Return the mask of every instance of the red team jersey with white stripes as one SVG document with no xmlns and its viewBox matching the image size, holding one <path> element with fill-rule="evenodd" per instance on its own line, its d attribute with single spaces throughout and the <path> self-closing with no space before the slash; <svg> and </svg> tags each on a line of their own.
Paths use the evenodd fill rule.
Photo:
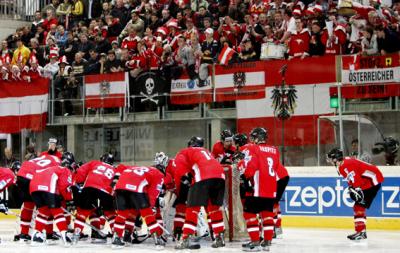
<svg viewBox="0 0 400 253">
<path fill-rule="evenodd" d="M 272 198 L 276 197 L 277 182 L 276 175 L 276 171 L 280 163 L 279 156 L 279 152 L 277 148 L 266 144 L 255 145 L 253 144 L 249 144 L 244 146 L 243 153 L 245 154 L 244 163 L 245 168 L 244 173 L 245 177 L 249 179 L 253 179 L 254 189 L 254 197 Z"/>
<path fill-rule="evenodd" d="M 212 155 L 219 161 L 220 161 L 226 156 L 232 158 L 232 156 L 235 152 L 236 150 L 234 146 L 230 146 L 226 151 L 223 144 L 223 142 L 219 141 L 213 145 L 212 151 Z"/>
<path fill-rule="evenodd" d="M 49 167 L 41 170 L 37 170 L 30 183 L 30 194 L 37 191 L 46 192 L 62 196 L 66 200 L 72 200 L 72 194 L 70 190 L 70 186 L 72 186 L 72 176 L 71 172 L 68 168 L 59 166 L 52 166 L 54 167 Z"/>
<path fill-rule="evenodd" d="M 349 185 L 355 188 L 359 187 L 363 190 L 370 188 L 379 184 L 383 182 L 384 178 L 381 172 L 377 167 L 373 165 L 359 160 L 354 158 L 345 157 L 341 166 L 339 166 L 339 172 L 347 181 Z"/>
<path fill-rule="evenodd" d="M 114 167 L 108 164 L 97 160 L 94 160 L 89 162 L 82 165 L 77 171 L 74 177 L 74 183 L 80 184 L 84 182 L 84 187 L 89 187 L 97 189 L 112 195 L 113 190 L 111 186 L 115 173 Z"/>
<path fill-rule="evenodd" d="M 8 168 L 6 168 L 0 167 L 0 192 L 2 192 L 11 185 L 15 183 L 15 176 L 12 170 Z"/>
<path fill-rule="evenodd" d="M 200 147 L 189 147 L 182 150 L 176 155 L 175 160 L 176 169 L 174 177 L 175 182 L 180 182 L 180 178 L 184 175 L 188 173 L 192 174 L 195 182 L 199 182 L 205 180 L 214 178 L 218 178 L 225 179 L 225 175 L 223 167 L 220 164 L 212 155 L 207 149 Z M 178 187 L 178 183 L 176 186 Z"/>
<path fill-rule="evenodd" d="M 162 188 L 163 183 L 164 179 L 164 175 L 157 169 L 153 167 L 135 166 L 125 166 L 121 167 L 122 171 L 119 171 L 120 177 L 115 187 L 116 190 L 123 190 L 140 193 L 145 193 L 148 195 L 151 206 L 154 206 L 157 198 Z"/>
<path fill-rule="evenodd" d="M 59 158 L 55 156 L 45 154 L 41 156 L 31 160 L 23 162 L 21 166 L 21 169 L 18 171 L 17 176 L 18 176 L 31 180 L 36 172 L 37 170 L 41 170 L 47 168 L 60 165 L 60 161 L 61 162 Z"/>
</svg>

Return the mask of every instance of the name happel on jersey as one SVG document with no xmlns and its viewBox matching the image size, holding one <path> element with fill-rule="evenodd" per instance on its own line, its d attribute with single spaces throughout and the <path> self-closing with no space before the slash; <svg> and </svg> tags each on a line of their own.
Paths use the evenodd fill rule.
<svg viewBox="0 0 400 253">
<path fill-rule="evenodd" d="M 276 148 L 263 146 L 260 146 L 260 150 L 264 152 L 276 154 Z"/>
</svg>

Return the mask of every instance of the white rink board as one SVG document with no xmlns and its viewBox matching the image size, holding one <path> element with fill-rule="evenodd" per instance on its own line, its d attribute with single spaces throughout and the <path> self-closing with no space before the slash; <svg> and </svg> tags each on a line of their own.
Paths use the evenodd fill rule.
<svg viewBox="0 0 400 253">
<path fill-rule="evenodd" d="M 274 240 L 271 248 L 271 252 L 284 253 L 294 252 L 299 253 L 353 253 L 357 252 L 368 253 L 384 253 L 399 252 L 400 231 L 374 231 L 368 232 L 368 238 L 367 242 L 357 243 L 349 241 L 345 236 L 353 231 L 348 230 L 342 230 L 328 229 L 324 230 L 320 229 L 284 229 L 284 239 L 278 239 Z M 8 220 L 0 220 L 0 236 L 2 239 L 0 246 L 0 253 L 98 253 L 121 252 L 133 252 L 137 253 L 156 252 L 154 248 L 152 240 L 150 239 L 142 244 L 132 245 L 120 250 L 112 250 L 110 245 L 93 245 L 86 242 L 77 245 L 73 247 L 67 248 L 58 245 L 38 247 L 32 247 L 24 243 L 16 243 L 12 241 L 15 228 L 15 222 Z M 202 249 L 190 251 L 192 252 L 207 253 L 212 252 L 241 252 L 241 242 L 227 243 L 226 248 L 212 249 L 209 245 L 210 241 L 202 241 Z M 189 251 L 177 251 L 173 249 L 175 243 L 169 242 L 167 246 L 164 250 L 157 252 L 177 252 L 188 253 Z"/>
</svg>

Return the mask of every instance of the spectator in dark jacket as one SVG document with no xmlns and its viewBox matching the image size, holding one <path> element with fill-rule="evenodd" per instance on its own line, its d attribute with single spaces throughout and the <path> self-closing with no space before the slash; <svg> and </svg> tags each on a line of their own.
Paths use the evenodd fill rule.
<svg viewBox="0 0 400 253">
<path fill-rule="evenodd" d="M 96 74 L 100 73 L 100 66 L 99 59 L 99 55 L 96 51 L 95 49 L 92 49 L 88 51 L 90 56 L 88 60 L 88 64 L 85 72 L 88 74 Z"/>
<path fill-rule="evenodd" d="M 390 53 L 398 52 L 400 49 L 400 40 L 398 35 L 386 28 L 385 28 L 381 25 L 377 27 L 378 46 L 379 52 L 383 55 Z"/>
<path fill-rule="evenodd" d="M 124 5 L 123 0 L 116 0 L 115 6 L 113 7 L 111 11 L 111 15 L 114 17 L 119 18 L 119 20 L 123 27 L 124 26 L 125 26 L 128 21 L 129 15 L 128 10 Z"/>
<path fill-rule="evenodd" d="M 309 47 L 309 52 L 310 56 L 320 56 L 324 54 L 325 50 L 324 45 L 321 40 L 321 28 L 319 23 L 317 22 L 313 22 L 311 29 L 312 29 L 310 42 Z"/>
<path fill-rule="evenodd" d="M 108 53 L 106 62 L 105 63 L 105 73 L 107 73 L 118 72 L 123 71 L 123 67 L 122 69 L 120 60 L 116 59 L 115 52 L 112 50 L 111 49 Z"/>
<path fill-rule="evenodd" d="M 87 59 L 89 58 L 89 50 L 93 48 L 94 48 L 94 46 L 92 42 L 88 40 L 88 38 L 86 34 L 81 34 L 80 37 L 80 41 L 77 48 L 79 52 L 85 53 L 84 54 L 84 58 Z"/>
</svg>

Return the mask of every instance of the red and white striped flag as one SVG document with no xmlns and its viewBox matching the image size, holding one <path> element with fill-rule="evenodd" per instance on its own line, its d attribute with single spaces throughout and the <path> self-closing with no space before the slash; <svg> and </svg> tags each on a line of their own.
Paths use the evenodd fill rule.
<svg viewBox="0 0 400 253">
<path fill-rule="evenodd" d="M 116 73 L 111 73 L 105 74 L 91 75 L 85 76 L 85 108 L 109 108 L 124 107 L 126 104 L 126 100 L 129 95 L 129 78 L 127 72 L 120 72 Z"/>
<path fill-rule="evenodd" d="M 221 51 L 218 57 L 218 62 L 223 65 L 227 65 L 230 60 L 231 60 L 235 52 L 235 50 L 234 50 L 227 45 L 225 45 Z"/>
<path fill-rule="evenodd" d="M 29 129 L 35 131 L 39 131 L 44 129 L 46 125 L 47 115 L 49 80 L 44 78 L 38 78 L 29 83 L 24 81 L 15 81 L 11 83 L 9 82 L 0 81 L 0 133 L 17 133 L 24 129 Z"/>
</svg>

